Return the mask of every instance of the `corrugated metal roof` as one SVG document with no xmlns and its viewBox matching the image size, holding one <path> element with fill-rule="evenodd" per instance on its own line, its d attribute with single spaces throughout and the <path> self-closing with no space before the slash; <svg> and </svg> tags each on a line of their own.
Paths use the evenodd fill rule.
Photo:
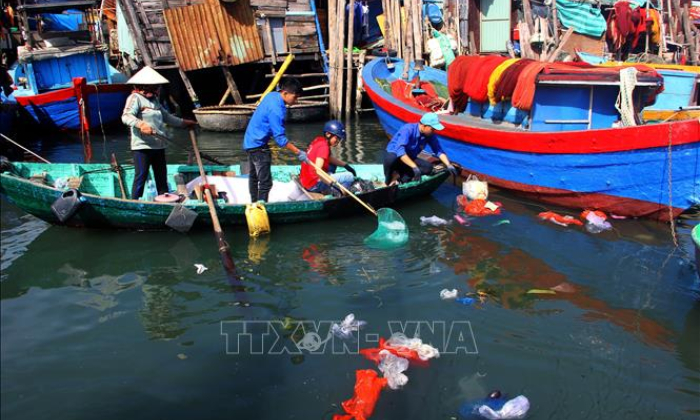
<svg viewBox="0 0 700 420">
<path fill-rule="evenodd" d="M 261 60 L 264 56 L 262 44 L 255 24 L 253 12 L 250 6 L 250 0 L 239 0 L 234 3 L 222 3 L 218 0 L 206 0 L 203 4 L 168 9 L 163 12 L 179 67 L 186 71 L 225 65 L 235 65 Z"/>
</svg>

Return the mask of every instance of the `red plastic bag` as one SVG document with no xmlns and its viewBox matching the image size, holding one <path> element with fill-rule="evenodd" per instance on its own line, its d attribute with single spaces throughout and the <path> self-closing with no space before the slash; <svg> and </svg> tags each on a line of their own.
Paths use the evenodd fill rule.
<svg viewBox="0 0 700 420">
<path fill-rule="evenodd" d="M 334 415 L 332 420 L 349 420 L 353 419 L 360 420 L 365 420 L 371 416 L 373 412 L 381 391 L 387 384 L 388 380 L 385 378 L 379 378 L 377 372 L 368 368 L 367 370 L 360 370 L 356 371 L 356 380 L 353 398 L 347 400 L 342 403 L 343 408 L 347 414 L 343 415 Z"/>
<path fill-rule="evenodd" d="M 378 364 L 380 360 L 379 355 L 379 351 L 386 350 L 397 356 L 407 359 L 413 365 L 424 366 L 428 366 L 428 361 L 421 360 L 417 352 L 414 350 L 403 347 L 398 347 L 388 346 L 385 339 L 380 338 L 378 347 L 365 349 L 360 350 L 360 353 L 366 358 Z"/>
<path fill-rule="evenodd" d="M 538 215 L 539 219 L 546 220 L 561 226 L 576 225 L 582 226 L 583 224 L 582 222 L 569 215 L 565 216 L 549 211 L 547 212 L 543 212 Z"/>
<path fill-rule="evenodd" d="M 502 204 L 499 202 L 492 203 L 498 206 L 494 211 L 486 207 L 488 201 L 484 199 L 477 199 L 469 201 L 466 196 L 462 195 L 457 195 L 457 203 L 461 206 L 465 213 L 472 216 L 480 216 L 497 215 L 501 214 L 501 210 Z"/>
</svg>

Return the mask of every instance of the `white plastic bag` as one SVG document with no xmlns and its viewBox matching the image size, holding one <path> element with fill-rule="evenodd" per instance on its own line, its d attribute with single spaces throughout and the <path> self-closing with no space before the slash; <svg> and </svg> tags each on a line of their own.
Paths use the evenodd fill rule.
<svg viewBox="0 0 700 420">
<path fill-rule="evenodd" d="M 426 361 L 432 358 L 439 358 L 439 350 L 428 344 L 424 344 L 420 338 L 408 338 L 404 333 L 394 333 L 385 343 L 391 347 L 401 347 L 415 350 L 421 360 Z"/>
<path fill-rule="evenodd" d="M 595 214 L 595 212 L 591 212 L 586 215 L 586 220 L 587 222 L 585 226 L 588 232 L 593 233 L 600 233 L 600 232 L 612 229 L 612 227 L 610 223 L 606 221 L 606 219 Z"/>
<path fill-rule="evenodd" d="M 462 187 L 463 193 L 467 198 L 468 200 L 483 199 L 485 200 L 488 199 L 488 182 L 479 180 L 474 174 L 470 174 L 466 180 L 463 183 Z"/>
<path fill-rule="evenodd" d="M 440 291 L 440 298 L 443 300 L 455 299 L 458 297 L 458 293 L 457 289 L 451 289 L 453 290 L 446 289 L 444 289 Z"/>
<path fill-rule="evenodd" d="M 331 333 L 336 336 L 342 339 L 348 339 L 352 337 L 352 332 L 357 331 L 366 325 L 366 322 L 361 320 L 356 320 L 354 314 L 350 313 L 340 324 L 333 323 L 331 327 Z"/>
<path fill-rule="evenodd" d="M 380 361 L 378 367 L 378 368 L 382 373 L 384 377 L 388 379 L 388 385 L 390 389 L 397 390 L 404 386 L 408 381 L 408 377 L 403 372 L 407 370 L 409 366 L 409 362 L 407 359 L 399 357 L 386 350 L 381 350 L 379 354 Z"/>
<path fill-rule="evenodd" d="M 430 54 L 430 58 L 429 62 L 431 67 L 439 67 L 445 64 L 445 59 L 440 46 L 439 40 L 435 38 L 429 39 L 427 44 L 428 50 Z"/>
<path fill-rule="evenodd" d="M 506 402 L 500 410 L 496 411 L 485 405 L 483 405 L 478 409 L 478 413 L 485 418 L 491 420 L 520 419 L 524 418 L 530 407 L 529 400 L 524 396 L 521 395 Z"/>
<path fill-rule="evenodd" d="M 423 216 L 420 217 L 421 226 L 431 225 L 432 226 L 438 227 L 446 225 L 450 224 L 448 223 L 450 222 L 437 216 L 434 215 L 429 217 Z"/>
</svg>

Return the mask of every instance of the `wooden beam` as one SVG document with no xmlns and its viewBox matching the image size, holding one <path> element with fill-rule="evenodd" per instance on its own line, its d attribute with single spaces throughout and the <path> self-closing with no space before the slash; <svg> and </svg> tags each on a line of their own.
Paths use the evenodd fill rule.
<svg viewBox="0 0 700 420">
<path fill-rule="evenodd" d="M 142 37 L 142 32 L 139 30 L 141 26 L 137 24 L 138 20 L 132 4 L 130 0 L 118 0 L 120 5 L 124 6 L 125 15 L 131 36 L 136 42 L 137 46 L 140 51 L 142 58 L 146 66 L 153 66 L 153 62 L 150 55 L 150 51 L 148 50 Z"/>
<path fill-rule="evenodd" d="M 559 45 L 544 61 L 549 62 L 554 62 L 556 59 L 558 55 L 564 47 L 566 43 L 574 32 L 574 28 L 569 28 L 563 36 Z"/>
<path fill-rule="evenodd" d="M 240 94 L 236 84 L 230 71 L 228 67 L 224 66 L 221 68 L 227 83 L 228 90 L 233 97 L 235 104 L 242 104 L 243 102 Z"/>
<path fill-rule="evenodd" d="M 322 77 L 327 77 L 327 73 L 305 73 L 303 74 L 287 74 L 287 77 L 301 78 Z M 272 78 L 275 76 L 270 74 L 269 74 L 264 76 L 266 78 Z"/>
<path fill-rule="evenodd" d="M 190 81 L 183 70 L 180 68 L 178 68 L 179 73 L 187 91 L 193 103 L 195 108 L 200 108 L 199 100 L 194 90 Z"/>
<path fill-rule="evenodd" d="M 354 36 L 355 3 L 355 0 L 350 0 L 347 27 L 348 27 L 347 36 L 347 53 L 346 66 L 347 70 L 346 77 L 345 118 L 349 121 L 351 114 L 352 100 L 352 96 L 351 94 L 353 86 L 353 58 Z"/>
<path fill-rule="evenodd" d="M 355 101 L 355 113 L 357 114 L 361 107 L 362 103 L 363 93 L 362 72 L 365 60 L 366 50 L 362 50 L 359 55 L 358 63 L 357 76 L 356 94 Z"/>
<path fill-rule="evenodd" d="M 534 33 L 534 25 L 531 7 L 530 0 L 522 0 L 523 8 L 523 12 L 526 25 L 527 24 L 530 35 Z"/>
</svg>

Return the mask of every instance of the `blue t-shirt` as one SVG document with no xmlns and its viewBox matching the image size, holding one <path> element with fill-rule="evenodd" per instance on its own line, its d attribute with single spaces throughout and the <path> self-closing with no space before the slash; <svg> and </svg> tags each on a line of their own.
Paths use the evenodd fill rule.
<svg viewBox="0 0 700 420">
<path fill-rule="evenodd" d="M 444 153 L 435 134 L 428 136 L 421 134 L 419 128 L 419 123 L 409 123 L 400 128 L 398 132 L 393 137 L 387 146 L 386 151 L 395 154 L 399 157 L 407 154 L 411 159 L 415 159 L 425 148 L 427 144 L 433 153 L 439 156 Z"/>
<path fill-rule="evenodd" d="M 283 99 L 279 92 L 271 92 L 265 96 L 254 112 L 245 132 L 243 146 L 245 150 L 261 147 L 267 144 L 271 136 L 280 147 L 286 146 L 288 142 L 285 129 L 285 121 L 287 110 Z"/>
</svg>

